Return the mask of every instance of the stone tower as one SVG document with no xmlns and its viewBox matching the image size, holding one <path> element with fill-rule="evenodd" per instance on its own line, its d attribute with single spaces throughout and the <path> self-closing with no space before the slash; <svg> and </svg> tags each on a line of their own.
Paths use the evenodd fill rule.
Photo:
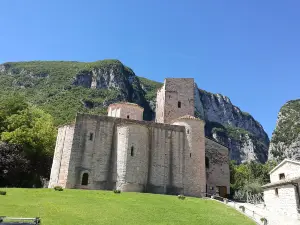
<svg viewBox="0 0 300 225">
<path fill-rule="evenodd" d="M 183 153 L 184 163 L 184 175 L 183 186 L 184 194 L 189 196 L 193 196 L 204 197 L 206 190 L 206 179 L 205 156 L 205 140 L 204 127 L 205 123 L 203 120 L 196 118 L 192 116 L 187 115 L 182 117 L 178 118 L 173 121 L 173 125 L 184 126 L 186 134 L 185 149 Z"/>
<path fill-rule="evenodd" d="M 162 88 L 158 90 L 157 94 L 156 113 L 156 123 L 171 123 L 171 121 L 182 116 L 189 115 L 194 116 L 194 78 L 168 78 L 164 80 L 164 84 Z"/>
</svg>

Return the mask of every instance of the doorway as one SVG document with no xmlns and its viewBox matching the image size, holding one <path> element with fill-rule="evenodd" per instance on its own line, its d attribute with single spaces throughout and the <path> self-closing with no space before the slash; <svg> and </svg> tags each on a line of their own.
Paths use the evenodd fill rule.
<svg viewBox="0 0 300 225">
<path fill-rule="evenodd" d="M 228 197 L 227 196 L 227 187 L 225 186 L 217 186 L 217 192 L 219 192 L 219 196 L 223 197 L 224 198 Z"/>
</svg>

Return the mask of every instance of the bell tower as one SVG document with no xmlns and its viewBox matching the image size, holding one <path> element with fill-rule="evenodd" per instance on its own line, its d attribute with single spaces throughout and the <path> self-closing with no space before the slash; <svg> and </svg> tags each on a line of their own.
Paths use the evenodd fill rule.
<svg viewBox="0 0 300 225">
<path fill-rule="evenodd" d="M 194 78 L 168 78 L 164 80 L 164 84 L 162 88 L 158 90 L 157 94 L 156 113 L 156 123 L 171 123 L 171 121 L 177 118 L 187 115 L 194 116 Z"/>
</svg>

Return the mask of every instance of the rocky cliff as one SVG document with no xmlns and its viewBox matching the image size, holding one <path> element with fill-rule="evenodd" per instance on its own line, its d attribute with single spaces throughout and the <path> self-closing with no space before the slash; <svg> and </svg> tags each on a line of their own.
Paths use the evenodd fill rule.
<svg viewBox="0 0 300 225">
<path fill-rule="evenodd" d="M 119 60 L 103 60 L 90 63 L 74 62 L 48 62 L 42 61 L 11 63 L 7 63 L 0 65 L 0 98 L 13 93 L 18 93 L 26 96 L 28 100 L 42 108 L 53 116 L 57 125 L 63 124 L 72 121 L 75 117 L 76 112 L 89 112 L 101 114 L 106 114 L 106 109 L 109 104 L 120 101 L 127 101 L 136 103 L 144 107 L 145 111 L 144 120 L 154 120 L 156 91 L 163 84 L 140 77 L 137 77 L 131 69 L 125 66 Z M 251 160 L 265 162 L 267 158 L 269 140 L 261 125 L 250 115 L 241 111 L 240 109 L 232 104 L 228 98 L 219 94 L 213 94 L 195 87 L 195 110 L 196 116 L 206 120 L 206 135 L 216 140 L 229 147 L 231 151 L 231 158 L 240 163 Z"/>
<path fill-rule="evenodd" d="M 262 126 L 249 114 L 240 110 L 238 107 L 233 105 L 228 97 L 218 94 L 213 94 L 203 90 L 196 88 L 195 89 L 195 111 L 197 116 L 204 119 L 206 122 L 206 135 L 216 140 L 226 146 L 230 147 L 230 158 L 237 161 L 239 163 L 246 162 L 252 160 L 263 162 L 267 161 L 268 155 L 269 139 Z"/>
<path fill-rule="evenodd" d="M 275 129 L 272 135 L 271 141 L 269 149 L 269 158 L 274 159 L 280 161 L 286 158 L 300 160 L 300 99 L 290 101 L 283 105 L 279 112 L 277 120 Z"/>
</svg>

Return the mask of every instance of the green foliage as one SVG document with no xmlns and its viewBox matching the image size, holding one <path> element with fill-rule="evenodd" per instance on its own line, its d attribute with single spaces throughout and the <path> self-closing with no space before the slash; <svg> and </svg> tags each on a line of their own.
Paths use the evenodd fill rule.
<svg viewBox="0 0 300 225">
<path fill-rule="evenodd" d="M 122 192 L 119 190 L 114 190 L 113 192 L 116 194 L 120 194 Z"/>
<path fill-rule="evenodd" d="M 55 126 L 73 122 L 77 112 L 90 113 L 105 115 L 107 114 L 107 104 L 104 102 L 113 102 L 123 100 L 139 103 L 145 108 L 145 119 L 151 119 L 152 113 L 144 97 L 148 100 L 154 100 L 156 96 L 156 89 L 162 84 L 142 78 L 137 78 L 131 68 L 125 66 L 118 60 L 109 59 L 89 63 L 58 61 L 38 61 L 11 63 L 7 63 L 3 64 L 7 71 L 0 73 L 0 101 L 5 100 L 6 97 L 15 93 L 25 97 L 27 101 L 53 116 Z M 79 73 L 91 74 L 96 71 L 106 72 L 112 69 L 115 71 L 118 77 L 115 79 L 128 85 L 127 90 L 134 97 L 126 99 L 122 90 L 106 89 L 93 89 L 72 84 Z M 144 93 L 139 85 L 139 81 L 148 90 Z M 126 83 L 129 79 L 133 79 L 132 87 Z M 135 93 L 139 93 L 141 97 L 137 97 Z"/>
<path fill-rule="evenodd" d="M 276 162 L 274 161 L 268 161 L 267 163 L 263 164 L 257 162 L 251 161 L 250 163 L 246 163 L 238 165 L 237 165 L 235 161 L 230 161 L 230 179 L 231 189 L 232 195 L 235 191 L 240 190 L 242 190 L 255 194 L 262 192 L 261 186 L 265 184 L 270 182 L 269 177 L 269 172 L 276 166 Z"/>
<path fill-rule="evenodd" d="M 244 212 L 245 212 L 245 207 L 243 206 L 239 206 L 240 209 Z"/>
<path fill-rule="evenodd" d="M 290 145 L 298 136 L 300 132 L 300 99 L 296 100 L 293 100 L 286 103 L 280 110 L 280 118 L 278 122 L 277 126 L 272 136 L 271 142 L 275 144 L 279 144 L 277 143 L 282 142 L 287 146 Z M 275 157 L 279 157 L 282 156 L 282 152 L 285 150 L 279 147 L 275 149 L 274 149 L 272 153 Z"/>
<path fill-rule="evenodd" d="M 55 186 L 54 189 L 56 191 L 63 191 L 63 188 L 60 186 Z"/>
<path fill-rule="evenodd" d="M 0 195 L 6 195 L 8 193 L 5 191 L 0 191 Z"/>
<path fill-rule="evenodd" d="M 260 219 L 263 224 L 266 225 L 267 223 L 267 219 L 263 217 L 263 218 Z"/>
<path fill-rule="evenodd" d="M 178 195 L 178 199 L 183 200 L 185 200 L 186 197 L 183 195 Z"/>
<path fill-rule="evenodd" d="M 155 81 L 150 80 L 145 78 L 139 77 L 140 82 L 143 88 L 146 93 L 145 97 L 147 101 L 154 101 L 156 98 L 157 90 L 162 87 L 163 84 Z"/>
<path fill-rule="evenodd" d="M 7 96 L 6 100 L 0 101 L 0 120 L 1 128 L 0 133 L 1 141 L 13 145 L 17 145 L 22 151 L 25 158 L 23 159 L 18 151 L 13 150 L 16 148 L 8 148 L 9 152 L 7 154 L 13 157 L 12 151 L 14 151 L 15 158 L 20 161 L 24 162 L 28 160 L 30 161 L 30 167 L 26 174 L 31 174 L 32 184 L 40 186 L 41 184 L 41 177 L 49 177 L 56 136 L 56 128 L 54 127 L 52 117 L 43 111 L 27 103 L 23 96 L 18 95 Z"/>
<path fill-rule="evenodd" d="M 163 225 L 186 225 L 212 224 L 215 225 L 254 225 L 255 222 L 238 212 L 234 209 L 216 201 L 207 200 L 202 198 L 186 198 L 183 202 L 175 196 L 127 192 L 117 195 L 112 192 L 102 191 L 65 189 L 63 192 L 57 192 L 52 189 L 25 189 L 17 188 L 15 189 L 6 189 L 9 193 L 5 198 L 5 202 L 0 200 L 0 212 L 4 215 L 26 215 L 39 216 L 42 220 L 42 224 L 51 225 L 67 225 L 82 224 L 97 225 L 101 224 L 110 225 L 120 224 L 125 225 L 152 225 L 156 224 Z"/>
</svg>

